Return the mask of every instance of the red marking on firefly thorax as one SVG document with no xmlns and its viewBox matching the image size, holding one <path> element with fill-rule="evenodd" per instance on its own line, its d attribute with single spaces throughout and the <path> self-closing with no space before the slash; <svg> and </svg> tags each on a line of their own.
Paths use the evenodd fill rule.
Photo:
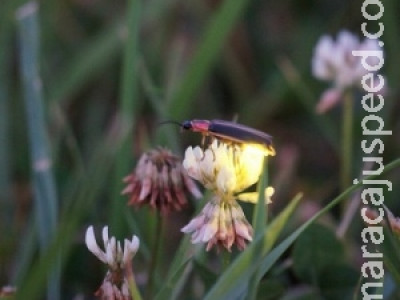
<svg viewBox="0 0 400 300">
<path fill-rule="evenodd" d="M 192 127 L 192 131 L 195 132 L 200 132 L 204 133 L 208 132 L 208 130 L 210 125 L 210 121 L 206 120 L 192 120 L 191 123 Z"/>
</svg>

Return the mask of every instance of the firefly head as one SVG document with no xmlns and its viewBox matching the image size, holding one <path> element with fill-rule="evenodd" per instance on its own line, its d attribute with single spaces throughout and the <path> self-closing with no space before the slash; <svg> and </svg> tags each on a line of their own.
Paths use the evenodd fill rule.
<svg viewBox="0 0 400 300">
<path fill-rule="evenodd" d="M 185 120 L 187 121 L 183 121 L 181 124 L 181 128 L 185 129 L 186 130 L 191 130 L 193 127 L 192 122 L 189 120 Z"/>
</svg>

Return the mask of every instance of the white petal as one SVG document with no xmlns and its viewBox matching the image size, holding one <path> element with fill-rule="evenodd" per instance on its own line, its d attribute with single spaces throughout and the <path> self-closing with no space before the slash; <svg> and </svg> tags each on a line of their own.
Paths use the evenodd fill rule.
<svg viewBox="0 0 400 300">
<path fill-rule="evenodd" d="M 199 161 L 203 159 L 204 153 L 202 149 L 198 146 L 196 146 L 193 150 L 193 154 L 196 160 Z"/>
<path fill-rule="evenodd" d="M 201 230 L 196 231 L 194 235 L 193 233 L 192 239 L 192 243 L 194 244 L 201 243 L 203 239 L 205 231 L 205 226 L 203 226 L 199 229 Z"/>
<path fill-rule="evenodd" d="M 116 260 L 118 263 L 123 261 L 123 252 L 120 241 L 117 242 L 116 253 Z"/>
<path fill-rule="evenodd" d="M 217 232 L 218 231 L 219 215 L 218 216 L 214 216 L 214 218 L 204 226 L 204 233 L 202 238 L 202 242 L 207 242 L 213 238 Z"/>
<path fill-rule="evenodd" d="M 132 237 L 132 241 L 130 241 L 127 239 L 125 239 L 124 244 L 123 263 L 125 265 L 133 258 L 136 253 L 139 246 L 139 240 L 135 235 Z"/>
<path fill-rule="evenodd" d="M 237 181 L 236 180 L 234 169 L 232 169 L 226 166 L 222 167 L 218 174 L 216 179 L 216 183 L 218 190 L 224 193 L 231 193 L 235 191 Z"/>
<path fill-rule="evenodd" d="M 109 242 L 108 231 L 108 226 L 104 226 L 102 232 L 102 236 L 105 250 L 107 248 L 108 240 Z"/>
<path fill-rule="evenodd" d="M 85 239 L 86 246 L 87 246 L 89 250 L 103 262 L 106 263 L 106 256 L 104 252 L 100 249 L 97 243 L 95 238 L 93 226 L 89 226 L 86 232 Z"/>
<path fill-rule="evenodd" d="M 116 241 L 114 237 L 112 237 L 107 245 L 106 251 L 106 255 L 107 263 L 109 266 L 114 267 L 116 266 L 116 262 L 115 257 L 116 259 Z"/>
</svg>

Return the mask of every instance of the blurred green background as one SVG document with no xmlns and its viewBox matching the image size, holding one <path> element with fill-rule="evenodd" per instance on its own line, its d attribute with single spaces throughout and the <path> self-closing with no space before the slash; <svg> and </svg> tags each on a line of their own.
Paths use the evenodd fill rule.
<svg viewBox="0 0 400 300">
<path fill-rule="evenodd" d="M 141 237 L 142 247 L 134 269 L 140 288 L 145 281 L 155 225 L 155 214 L 146 208 L 137 210 L 126 207 L 127 198 L 120 195 L 123 185 L 121 179 L 131 171 L 142 152 L 159 145 L 168 147 L 182 155 L 186 146 L 200 144 L 200 135 L 184 132 L 171 125 L 159 126 L 159 122 L 167 120 L 208 119 L 236 120 L 273 135 L 277 155 L 270 161 L 269 180 L 276 190 L 269 213 L 273 218 L 299 190 L 305 195 L 291 222 L 291 230 L 306 220 L 339 193 L 341 110 L 340 105 L 325 115 L 315 115 L 315 106 L 321 94 L 330 85 L 311 77 L 311 60 L 315 44 L 322 34 L 334 35 L 344 28 L 360 35 L 362 1 L 317 0 L 309 1 L 248 1 L 142 0 L 120 1 L 82 0 L 38 1 L 38 10 L 26 18 L 16 11 L 26 2 L 21 0 L 2 0 L 0 6 L 0 286 L 25 282 L 26 295 L 42 297 L 44 289 L 43 274 L 47 264 L 39 259 L 41 245 L 50 245 L 48 265 L 60 265 L 62 299 L 71 299 L 78 294 L 90 299 L 103 278 L 104 269 L 86 249 L 83 238 L 87 225 L 94 224 L 100 237 L 100 228 L 108 223 L 112 235 L 122 238 L 135 233 Z M 382 21 L 384 25 L 385 65 L 382 72 L 386 77 L 385 109 L 381 111 L 387 129 L 393 130 L 393 135 L 385 137 L 384 162 L 389 163 L 400 154 L 400 92 L 398 83 L 400 72 L 397 61 L 400 47 L 400 3 L 395 0 L 382 0 L 385 10 Z M 300 245 L 294 253 L 288 251 L 281 263 L 266 293 L 273 299 L 299 299 L 298 289 L 312 290 L 320 284 L 303 280 L 308 276 L 302 268 L 284 268 L 286 262 L 293 263 Z M 179 230 L 189 219 L 194 209 L 194 203 L 187 211 L 169 217 L 156 285 L 160 285 L 181 234 Z M 354 288 L 359 277 L 361 217 L 356 213 L 345 238 L 337 242 L 343 249 L 343 262 L 357 280 L 349 285 Z M 358 177 L 362 171 L 361 131 L 360 122 L 365 113 L 360 104 L 362 90 L 355 93 L 352 178 Z M 400 171 L 396 170 L 388 175 L 395 189 L 385 194 L 385 203 L 396 215 L 400 215 L 400 205 L 398 200 Z M 343 210 L 339 206 L 322 219 L 324 227 L 313 229 L 323 235 L 332 234 L 340 223 Z M 188 299 L 201 299 L 194 274 L 187 288 Z M 44 167 L 45 173 L 32 172 L 35 157 L 51 163 L 52 169 Z M 23 74 L 24 61 L 38 76 L 32 86 Z M 33 199 L 35 195 L 42 195 L 41 208 L 54 205 L 47 213 L 38 211 Z M 34 104 L 30 106 L 23 100 L 31 98 Z M 43 238 L 56 232 L 56 239 Z"/>
</svg>

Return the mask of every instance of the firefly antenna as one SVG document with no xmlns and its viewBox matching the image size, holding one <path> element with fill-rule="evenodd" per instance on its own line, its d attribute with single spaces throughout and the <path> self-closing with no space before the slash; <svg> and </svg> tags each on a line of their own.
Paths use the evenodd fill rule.
<svg viewBox="0 0 400 300">
<path fill-rule="evenodd" d="M 161 125 L 170 124 L 174 124 L 180 126 L 178 127 L 182 127 L 182 124 L 176 121 L 170 120 L 166 120 L 168 121 L 163 121 L 158 123 L 159 127 Z"/>
</svg>

